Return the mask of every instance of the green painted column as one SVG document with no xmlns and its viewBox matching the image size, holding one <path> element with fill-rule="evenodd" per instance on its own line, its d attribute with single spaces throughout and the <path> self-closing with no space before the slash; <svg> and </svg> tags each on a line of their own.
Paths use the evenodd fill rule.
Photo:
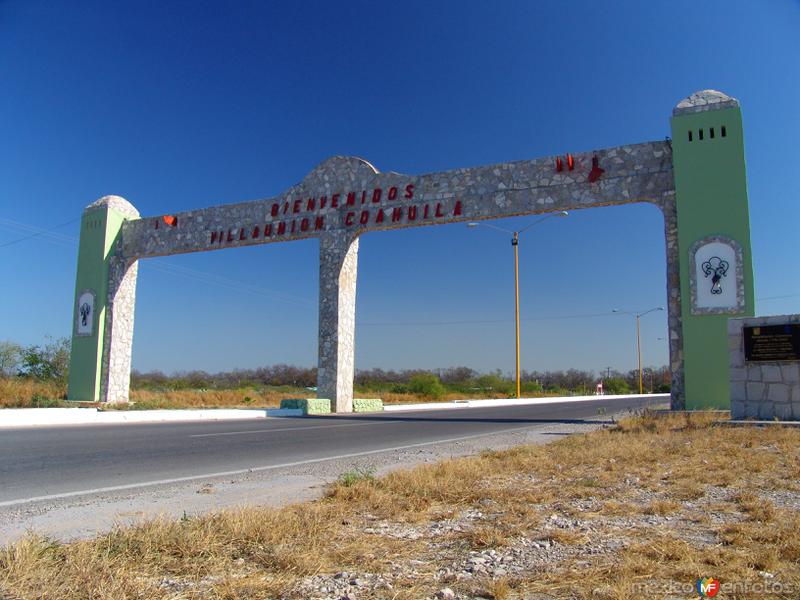
<svg viewBox="0 0 800 600">
<path fill-rule="evenodd" d="M 68 391 L 68 399 L 78 401 L 107 401 L 107 383 L 111 330 L 113 326 L 110 308 L 119 287 L 115 273 L 120 270 L 114 260 L 122 225 L 127 219 L 138 218 L 138 211 L 124 199 L 116 196 L 107 196 L 86 207 L 82 215 L 75 291 Z"/>
<path fill-rule="evenodd" d="M 754 291 L 742 120 L 738 101 L 719 92 L 708 90 L 691 95 L 675 107 L 671 122 L 680 260 L 680 280 L 686 409 L 710 408 L 728 409 L 730 405 L 729 360 L 727 321 L 731 316 L 752 316 L 754 312 Z"/>
</svg>

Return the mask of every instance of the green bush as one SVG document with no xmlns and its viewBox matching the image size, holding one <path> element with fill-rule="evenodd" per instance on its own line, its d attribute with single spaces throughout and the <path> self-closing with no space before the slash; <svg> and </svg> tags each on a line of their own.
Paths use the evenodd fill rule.
<svg viewBox="0 0 800 600">
<path fill-rule="evenodd" d="M 356 467 L 356 468 L 340 475 L 338 479 L 339 484 L 345 487 L 350 487 L 360 482 L 364 482 L 373 483 L 375 480 L 375 470 L 371 467 Z"/>
<path fill-rule="evenodd" d="M 49 380 L 66 383 L 68 376 L 70 353 L 70 340 L 66 338 L 53 339 L 48 337 L 48 342 L 43 346 L 31 346 L 22 349 L 20 364 L 20 375 L 41 381 Z"/>
<path fill-rule="evenodd" d="M 604 393 L 609 394 L 627 394 L 631 393 L 631 389 L 627 382 L 622 378 L 611 378 L 603 381 Z"/>
<path fill-rule="evenodd" d="M 444 387 L 437 376 L 431 373 L 420 373 L 411 378 L 408 388 L 412 393 L 431 398 L 438 399 L 443 397 L 446 391 Z"/>
<path fill-rule="evenodd" d="M 516 382 L 504 379 L 498 374 L 489 374 L 478 377 L 476 380 L 476 387 L 485 391 L 491 391 L 507 395 L 516 394 Z"/>
</svg>

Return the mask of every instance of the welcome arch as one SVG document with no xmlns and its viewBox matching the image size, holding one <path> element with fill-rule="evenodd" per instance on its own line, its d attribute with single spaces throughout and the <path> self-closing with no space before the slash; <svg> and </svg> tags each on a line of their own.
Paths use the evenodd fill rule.
<svg viewBox="0 0 800 600">
<path fill-rule="evenodd" d="M 656 204 L 664 216 L 670 366 L 672 377 L 671 405 L 674 409 L 729 406 L 727 317 L 753 315 L 753 286 L 742 124 L 738 101 L 720 92 L 706 90 L 689 96 L 675 107 L 671 121 L 672 140 L 640 143 L 586 152 L 420 175 L 380 172 L 363 159 L 336 156 L 321 163 L 300 183 L 272 198 L 144 218 L 123 198 L 107 195 L 83 210 L 78 262 L 68 398 L 72 400 L 127 402 L 129 389 L 137 261 L 151 257 L 318 237 L 319 241 L 319 303 L 318 392 L 338 412 L 352 411 L 354 363 L 355 306 L 359 236 L 368 231 L 444 224 L 640 202 Z"/>
</svg>

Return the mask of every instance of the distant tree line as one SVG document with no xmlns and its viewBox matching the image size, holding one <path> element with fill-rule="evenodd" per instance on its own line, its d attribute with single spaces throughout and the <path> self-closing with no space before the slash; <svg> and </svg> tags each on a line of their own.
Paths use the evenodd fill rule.
<svg viewBox="0 0 800 600">
<path fill-rule="evenodd" d="M 415 369 L 387 370 L 378 368 L 356 371 L 354 383 L 358 391 L 415 393 L 436 397 L 444 396 L 448 391 L 479 395 L 482 391 L 510 395 L 516 391 L 513 376 L 497 371 L 486 374 L 465 366 L 430 370 Z M 315 387 L 318 369 L 279 364 L 274 366 L 213 373 L 198 370 L 178 372 L 168 375 L 160 371 L 142 372 L 132 371 L 131 386 L 140 389 L 220 389 L 258 386 Z M 605 393 L 628 393 L 638 391 L 638 370 L 622 372 L 612 370 L 600 376 L 592 371 L 570 369 L 553 371 L 522 371 L 521 378 L 523 391 L 583 394 L 593 394 L 598 382 L 603 380 Z M 645 391 L 668 392 L 670 388 L 670 373 L 667 367 L 651 368 L 643 369 L 643 387 Z"/>
<path fill-rule="evenodd" d="M 9 341 L 0 341 L 0 377 L 8 378 L 15 377 L 22 377 L 44 381 L 50 381 L 62 384 L 66 384 L 69 368 L 70 340 L 66 338 L 60 338 L 56 339 L 48 337 L 43 345 L 35 345 L 25 346 Z"/>
<path fill-rule="evenodd" d="M 358 392 L 393 393 L 413 393 L 434 397 L 443 397 L 448 391 L 477 396 L 484 394 L 514 395 L 516 388 L 513 376 L 499 371 L 484 374 L 466 366 L 429 370 L 416 369 L 388 370 L 377 368 L 356 371 L 354 383 Z M 170 390 L 191 389 L 224 389 L 267 386 L 278 387 L 312 388 L 316 385 L 317 369 L 279 364 L 271 366 L 211 373 L 201 370 L 181 371 L 168 375 L 160 371 L 141 372 L 134 370 L 131 375 L 131 386 L 136 389 Z M 43 345 L 24 346 L 8 341 L 0 341 L 0 378 L 20 377 L 66 384 L 68 375 L 70 342 L 68 338 L 48 338 Z M 523 393 L 592 394 L 597 383 L 602 380 L 606 394 L 638 392 L 638 370 L 623 372 L 611 370 L 601 374 L 579 369 L 550 371 L 522 371 L 521 378 Z M 648 392 L 668 392 L 670 388 L 670 375 L 668 367 L 648 368 L 643 371 L 643 389 Z"/>
</svg>

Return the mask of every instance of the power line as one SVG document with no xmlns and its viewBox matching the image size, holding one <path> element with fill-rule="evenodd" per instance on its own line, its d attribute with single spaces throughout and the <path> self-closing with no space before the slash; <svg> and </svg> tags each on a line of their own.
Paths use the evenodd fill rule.
<svg viewBox="0 0 800 600">
<path fill-rule="evenodd" d="M 756 301 L 769 301 L 774 300 L 791 298 L 800 297 L 800 293 L 794 293 L 796 294 L 781 295 L 768 297 L 756 298 Z"/>
<path fill-rule="evenodd" d="M 61 241 L 75 240 L 75 238 L 58 234 L 54 234 L 55 230 L 78 221 L 82 217 L 78 217 L 47 229 L 40 228 L 21 223 L 8 219 L 0 219 L 0 224 L 9 228 L 13 228 L 34 232 L 29 235 L 1 244 L 0 248 L 7 247 L 34 238 L 44 235 L 53 238 L 51 241 L 57 240 L 61 237 Z"/>
<path fill-rule="evenodd" d="M 205 271 L 197 270 L 161 260 L 159 264 L 146 261 L 139 261 L 145 268 L 195 281 L 228 289 L 232 291 L 248 293 L 299 306 L 315 306 L 316 302 L 309 299 L 250 284 Z M 0 248 L 28 239 L 38 236 L 43 236 L 46 241 L 62 246 L 73 247 L 78 243 L 78 238 L 53 232 L 53 230 L 79 220 L 79 217 L 68 222 L 49 229 L 42 228 L 8 219 L 0 219 L 0 225 L 14 229 L 33 232 L 32 234 L 5 244 L 0 245 Z"/>
<path fill-rule="evenodd" d="M 495 320 L 470 320 L 448 321 L 438 321 L 372 322 L 356 322 L 360 326 L 440 326 L 459 325 L 482 324 L 496 324 L 513 322 L 513 319 L 497 319 Z M 567 315 L 554 315 L 521 319 L 526 322 L 558 320 L 566 320 L 586 318 L 592 318 L 615 315 L 618 313 L 608 312 L 598 313 Z"/>
<path fill-rule="evenodd" d="M 309 299 L 246 283 L 209 272 L 190 268 L 168 262 L 154 263 L 140 261 L 146 268 L 231 290 L 248 293 L 296 305 L 313 306 L 315 302 Z M 78 217 L 47 229 L 7 219 L 0 219 L 0 225 L 12 229 L 32 232 L 31 234 L 0 245 L 3 248 L 37 237 L 42 236 L 48 241 L 60 245 L 75 245 L 78 241 L 77 237 L 56 233 L 55 230 L 78 221 L 82 217 Z M 372 327 L 391 326 L 404 326 L 415 327 L 496 324 L 512 322 L 512 319 L 496 319 L 490 320 L 426 321 L 416 321 L 356 322 L 360 326 Z M 585 314 L 547 316 L 521 319 L 526 322 L 594 318 L 620 314 L 612 312 Z M 799 293 L 757 298 L 758 302 L 800 297 Z"/>
</svg>

